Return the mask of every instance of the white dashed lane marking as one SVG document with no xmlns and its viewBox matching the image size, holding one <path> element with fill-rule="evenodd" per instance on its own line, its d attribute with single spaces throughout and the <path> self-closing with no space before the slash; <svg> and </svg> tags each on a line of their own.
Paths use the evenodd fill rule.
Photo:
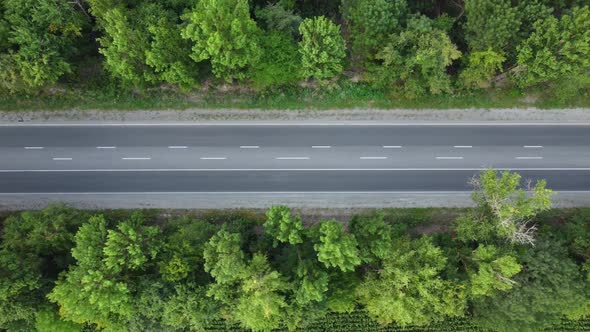
<svg viewBox="0 0 590 332">
<path fill-rule="evenodd" d="M 149 157 L 123 157 L 122 160 L 151 160 L 151 158 Z"/>
<path fill-rule="evenodd" d="M 250 145 L 248 146 L 240 146 L 241 149 L 259 149 L 259 146 Z"/>
<path fill-rule="evenodd" d="M 454 146 L 454 148 L 472 148 L 472 146 L 468 145 L 458 145 Z"/>
<path fill-rule="evenodd" d="M 331 147 L 332 146 L 322 145 L 315 145 L 317 146 L 312 146 L 313 149 L 330 149 Z"/>
<path fill-rule="evenodd" d="M 307 157 L 278 157 L 274 159 L 278 160 L 308 160 L 311 158 Z"/>
<path fill-rule="evenodd" d="M 360 157 L 361 160 L 382 160 L 387 159 L 387 157 L 379 156 L 366 156 L 364 157 Z"/>
<path fill-rule="evenodd" d="M 226 157 L 202 157 L 199 159 L 204 160 L 225 160 L 228 158 Z"/>
<path fill-rule="evenodd" d="M 535 145 L 526 145 L 522 147 L 525 148 L 529 148 L 536 149 L 543 148 L 543 146 Z"/>
<path fill-rule="evenodd" d="M 187 149 L 187 146 L 168 146 L 169 149 Z"/>
<path fill-rule="evenodd" d="M 39 150 L 44 149 L 44 147 L 40 147 L 38 146 L 32 147 L 33 146 L 29 147 L 24 147 L 24 149 L 29 150 Z"/>
<path fill-rule="evenodd" d="M 402 148 L 402 146 L 390 145 L 387 145 L 383 146 L 383 148 L 388 149 L 398 149 Z"/>
<path fill-rule="evenodd" d="M 71 161 L 72 159 L 73 158 L 57 157 L 55 158 L 51 158 L 55 161 Z"/>
<path fill-rule="evenodd" d="M 438 160 L 460 160 L 464 159 L 464 157 L 454 156 L 440 156 L 435 158 Z"/>
<path fill-rule="evenodd" d="M 536 160 L 543 159 L 543 157 L 537 156 L 526 156 L 522 157 L 517 157 L 514 159 L 521 160 Z"/>
</svg>

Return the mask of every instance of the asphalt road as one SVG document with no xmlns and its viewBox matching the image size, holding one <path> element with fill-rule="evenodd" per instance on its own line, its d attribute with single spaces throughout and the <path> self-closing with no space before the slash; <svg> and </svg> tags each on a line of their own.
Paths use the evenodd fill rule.
<svg viewBox="0 0 590 332">
<path fill-rule="evenodd" d="M 174 192 L 249 192 L 253 193 L 284 192 L 445 192 L 470 190 L 467 181 L 481 170 L 489 167 L 516 170 L 529 179 L 546 179 L 550 187 L 558 191 L 590 191 L 590 126 L 584 125 L 301 125 L 197 125 L 35 126 L 0 126 L 0 193 L 123 193 Z"/>
</svg>

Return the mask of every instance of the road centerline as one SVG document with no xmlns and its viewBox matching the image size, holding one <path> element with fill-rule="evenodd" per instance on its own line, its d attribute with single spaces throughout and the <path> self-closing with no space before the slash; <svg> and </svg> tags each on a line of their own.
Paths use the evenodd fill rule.
<svg viewBox="0 0 590 332">
<path fill-rule="evenodd" d="M 540 156 L 520 156 L 522 157 L 517 157 L 514 159 L 521 160 L 539 160 L 544 158 Z"/>
<path fill-rule="evenodd" d="M 239 149 L 259 149 L 260 147 L 261 146 L 253 145 L 244 145 L 239 147 L 241 148 Z"/>
<path fill-rule="evenodd" d="M 329 149 L 332 147 L 328 145 L 315 145 L 311 147 L 314 149 Z"/>
<path fill-rule="evenodd" d="M 395 145 L 383 145 L 385 146 L 381 146 L 385 149 L 401 149 L 402 147 L 403 146 Z"/>
<path fill-rule="evenodd" d="M 225 160 L 228 158 L 226 157 L 202 157 L 199 159 L 204 160 Z"/>
<path fill-rule="evenodd" d="M 96 149 L 116 149 L 116 146 L 97 146 Z"/>
<path fill-rule="evenodd" d="M 544 147 L 540 145 L 539 145 L 524 145 L 523 148 L 538 149 L 540 149 Z"/>
<path fill-rule="evenodd" d="M 124 158 L 120 158 L 123 160 L 151 160 L 151 157 L 122 157 Z"/>
<path fill-rule="evenodd" d="M 383 160 L 388 159 L 388 157 L 382 156 L 363 156 L 359 158 L 362 160 Z"/>
<path fill-rule="evenodd" d="M 52 158 L 52 160 L 57 161 L 70 161 L 73 159 L 69 157 L 54 157 L 56 158 Z"/>
<path fill-rule="evenodd" d="M 186 149 L 189 147 L 185 146 L 168 146 L 169 149 Z"/>
<path fill-rule="evenodd" d="M 26 150 L 39 150 L 44 149 L 44 147 L 38 146 L 28 146 L 23 148 Z"/>
<path fill-rule="evenodd" d="M 452 147 L 455 147 L 453 148 L 464 149 L 468 149 L 474 147 L 470 145 L 456 145 Z"/>
</svg>

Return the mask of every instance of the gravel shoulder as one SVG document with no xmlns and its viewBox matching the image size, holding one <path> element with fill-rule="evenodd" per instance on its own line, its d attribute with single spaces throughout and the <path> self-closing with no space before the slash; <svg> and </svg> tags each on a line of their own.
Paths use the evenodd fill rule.
<svg viewBox="0 0 590 332">
<path fill-rule="evenodd" d="M 342 209 L 399 208 L 441 207 L 454 208 L 473 207 L 470 193 L 434 193 L 420 193 L 330 194 L 317 193 L 301 194 L 266 194 L 230 193 L 213 195 L 209 193 L 173 193 L 165 194 L 161 193 L 141 194 L 58 194 L 0 194 L 0 211 L 8 211 L 28 209 L 41 209 L 52 203 L 62 202 L 79 209 L 152 209 L 156 208 L 171 209 L 234 209 L 238 208 L 255 209 L 265 209 L 273 205 L 286 205 L 297 209 Z M 559 208 L 580 207 L 590 207 L 590 192 L 562 192 L 553 197 L 553 207 Z"/>
<path fill-rule="evenodd" d="M 229 109 L 198 109 L 176 110 L 139 110 L 133 111 L 109 110 L 28 111 L 0 111 L 0 123 L 141 123 L 184 122 L 241 121 L 347 121 L 410 122 L 414 121 L 447 122 L 483 122 L 487 121 L 502 122 L 570 122 L 575 123 L 590 122 L 590 109 L 585 108 L 565 109 L 547 109 L 525 108 L 523 109 L 447 109 L 443 110 L 415 109 L 393 109 L 389 110 L 373 109 L 306 110 L 251 110 Z"/>
</svg>

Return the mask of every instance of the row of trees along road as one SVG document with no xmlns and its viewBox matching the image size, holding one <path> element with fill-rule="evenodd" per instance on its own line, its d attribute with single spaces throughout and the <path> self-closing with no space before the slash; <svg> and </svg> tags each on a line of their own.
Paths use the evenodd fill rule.
<svg viewBox="0 0 590 332">
<path fill-rule="evenodd" d="M 0 252 L 0 328 L 9 331 L 202 331 L 222 318 L 252 331 L 270 331 L 277 328 L 305 330 L 305 326 L 331 312 L 343 313 L 361 309 L 382 325 L 419 326 L 457 317 L 468 317 L 478 326 L 501 332 L 536 332 L 552 326 L 564 318 L 575 320 L 590 314 L 590 213 L 581 211 L 564 224 L 553 222 L 563 216 L 548 212 L 551 192 L 541 180 L 525 195 L 519 174 L 489 170 L 474 181 L 476 207 L 461 214 L 450 229 L 427 235 L 412 230 L 402 220 L 389 220 L 382 212 L 354 217 L 347 226 L 337 220 L 326 220 L 304 227 L 302 220 L 285 206 L 271 207 L 265 215 L 223 213 L 200 219 L 187 216 L 166 219 L 139 212 L 94 213 L 57 206 L 12 215 L 3 222 Z M 529 222 L 542 211 L 546 217 L 536 225 Z"/>
<path fill-rule="evenodd" d="M 413 98 L 424 95 L 485 88 L 494 83 L 512 85 L 523 88 L 541 85 L 556 87 L 566 97 L 590 85 L 590 0 L 271 0 L 26 0 L 3 0 L 0 4 L 0 93 L 36 93 L 58 82 L 93 81 L 85 76 L 98 75 L 87 68 L 104 69 L 108 75 L 107 80 L 134 89 L 165 84 L 191 89 L 212 78 L 228 82 L 242 82 L 257 90 L 293 85 L 304 79 L 312 79 L 322 84 L 339 77 L 347 68 L 371 84 L 392 94 Z"/>
</svg>

